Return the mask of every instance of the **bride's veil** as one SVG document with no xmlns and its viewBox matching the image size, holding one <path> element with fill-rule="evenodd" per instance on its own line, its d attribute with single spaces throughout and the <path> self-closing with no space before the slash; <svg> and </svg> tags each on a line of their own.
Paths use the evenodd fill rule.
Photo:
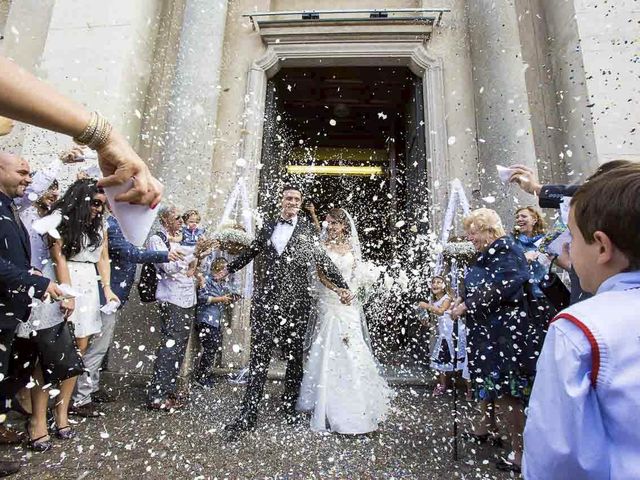
<svg viewBox="0 0 640 480">
<path fill-rule="evenodd" d="M 358 267 L 363 261 L 361 244 L 354 219 L 347 210 L 341 209 L 345 214 L 349 222 L 350 232 L 350 244 L 354 259 L 354 267 L 353 272 L 356 272 Z M 373 353 L 370 336 L 363 307 L 357 296 L 351 303 L 359 310 L 360 318 L 360 323 L 364 340 L 368 347 Z M 305 350 L 308 350 L 317 336 L 320 325 L 318 321 L 318 308 L 316 308 L 309 325 L 307 329 L 307 334 L 305 340 Z M 323 244 L 328 237 L 326 223 L 323 223 L 322 229 L 320 235 L 320 240 Z M 316 284 L 316 289 L 322 287 L 316 273 L 314 281 Z M 351 285 L 354 279 L 352 274 L 352 278 L 344 278 Z M 316 298 L 316 304 L 320 299 Z M 352 291 L 353 295 L 358 292 Z"/>
</svg>

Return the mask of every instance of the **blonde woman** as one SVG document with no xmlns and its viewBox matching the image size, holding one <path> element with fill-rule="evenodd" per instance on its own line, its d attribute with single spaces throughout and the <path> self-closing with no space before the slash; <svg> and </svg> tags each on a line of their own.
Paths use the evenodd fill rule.
<svg viewBox="0 0 640 480">
<path fill-rule="evenodd" d="M 475 398 L 480 401 L 485 414 L 484 421 L 475 429 L 474 436 L 482 442 L 488 439 L 494 426 L 489 416 L 491 404 L 495 404 L 501 420 L 506 424 L 514 453 L 513 462 L 499 461 L 497 467 L 502 470 L 519 472 L 522 454 L 522 434 L 524 426 L 524 405 L 533 382 L 534 355 L 528 351 L 529 320 L 524 294 L 524 286 L 529 278 L 528 266 L 523 251 L 505 231 L 496 211 L 480 207 L 463 220 L 467 239 L 474 245 L 478 253 L 476 264 L 470 268 L 464 279 L 465 293 L 463 302 L 452 310 L 452 317 L 456 318 L 466 313 L 468 330 L 469 366 Z"/>
</svg>

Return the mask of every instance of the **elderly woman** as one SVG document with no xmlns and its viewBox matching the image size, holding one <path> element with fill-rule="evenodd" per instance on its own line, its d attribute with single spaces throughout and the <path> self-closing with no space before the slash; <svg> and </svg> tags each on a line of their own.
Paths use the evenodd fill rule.
<svg viewBox="0 0 640 480">
<path fill-rule="evenodd" d="M 469 367 L 475 397 L 480 401 L 485 416 L 482 423 L 473 434 L 482 442 L 488 439 L 492 425 L 489 416 L 491 403 L 497 406 L 497 414 L 507 427 L 515 457 L 512 464 L 501 460 L 496 466 L 502 470 L 519 471 L 522 454 L 522 434 L 524 426 L 524 405 L 532 384 L 535 359 L 528 350 L 529 315 L 524 293 L 524 287 L 529 278 L 528 266 L 523 251 L 505 231 L 497 212 L 481 207 L 464 219 L 464 227 L 468 239 L 474 246 L 478 253 L 476 264 L 470 268 L 464 280 L 465 294 L 462 302 L 451 311 L 454 319 L 466 312 L 468 325 Z"/>
</svg>

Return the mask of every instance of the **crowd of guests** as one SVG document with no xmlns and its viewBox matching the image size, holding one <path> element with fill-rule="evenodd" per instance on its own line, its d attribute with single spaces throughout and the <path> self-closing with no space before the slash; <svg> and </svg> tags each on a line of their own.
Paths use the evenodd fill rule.
<svg viewBox="0 0 640 480">
<path fill-rule="evenodd" d="M 206 388 L 214 384 L 213 370 L 221 339 L 220 328 L 226 309 L 241 297 L 234 282 L 214 280 L 214 274 L 224 268 L 243 237 L 240 230 L 232 246 L 205 237 L 198 211 L 190 210 L 182 214 L 173 207 L 162 208 L 159 213 L 160 228 L 151 235 L 146 248 L 137 247 L 127 241 L 116 218 L 110 214 L 107 198 L 95 179 L 87 176 L 84 168 L 61 197 L 56 176 L 63 164 L 83 161 L 85 150 L 76 146 L 33 175 L 26 161 L 14 155 L 0 154 L 0 207 L 8 211 L 2 218 L 12 220 L 12 229 L 0 229 L 6 254 L 21 245 L 24 271 L 19 274 L 2 265 L 3 307 L 15 309 L 19 294 L 22 307 L 13 342 L 9 351 L 11 358 L 1 360 L 9 366 L 1 396 L 8 408 L 28 413 L 26 444 L 30 450 L 42 452 L 51 449 L 54 437 L 62 441 L 74 438 L 76 433 L 69 421 L 69 414 L 90 418 L 101 415 L 97 403 L 114 401 L 113 395 L 100 388 L 100 370 L 113 339 L 117 317 L 129 298 L 135 279 L 137 264 L 153 267 L 157 283 L 151 293 L 159 308 L 162 335 L 148 392 L 148 407 L 154 409 L 177 409 L 183 406 L 178 391 L 178 374 L 182 364 L 194 319 L 202 350 L 194 375 L 197 382 Z M 8 443 L 18 443 L 23 439 L 18 432 L 0 424 L 2 438 Z M 29 288 L 20 288 L 17 275 L 29 278 Z M 47 225 L 43 234 L 39 223 Z"/>
<path fill-rule="evenodd" d="M 417 308 L 431 313 L 438 323 L 431 366 L 441 375 L 433 395 L 441 395 L 447 390 L 450 373 L 458 369 L 469 383 L 473 398 L 478 402 L 480 413 L 470 435 L 475 441 L 501 448 L 506 446 L 498 425 L 504 426 L 512 453 L 497 463 L 498 469 L 524 474 L 525 478 L 634 478 L 640 476 L 638 423 L 628 410 L 638 405 L 637 394 L 640 389 L 640 349 L 637 343 L 640 326 L 634 313 L 640 300 L 640 165 L 627 161 L 613 161 L 602 165 L 582 186 L 541 186 L 530 168 L 514 165 L 511 181 L 539 197 L 540 207 L 553 208 L 570 207 L 567 222 L 571 237 L 557 254 L 544 253 L 547 231 L 542 213 L 532 205 L 515 210 L 514 231 L 507 233 L 497 212 L 487 208 L 475 209 L 464 220 L 465 235 L 478 253 L 467 270 L 456 300 L 444 276 L 435 276 L 431 281 L 433 295 L 429 302 L 420 302 Z M 558 301 L 557 286 L 550 283 L 554 268 L 567 271 L 571 284 L 564 301 Z M 454 348 L 454 340 L 466 346 L 466 351 Z M 454 326 L 455 319 L 464 323 Z"/>
<path fill-rule="evenodd" d="M 30 224 L 48 211 L 57 196 L 57 184 L 47 179 L 44 170 L 41 177 L 46 187 L 37 191 L 45 193 L 27 214 L 28 205 L 39 197 L 34 191 L 25 197 L 27 187 L 39 185 L 31 175 L 29 163 L 18 156 L 2 151 L 0 156 L 0 332 L 0 417 L 4 424 L 7 408 L 19 408 L 12 400 L 25 384 L 35 389 L 29 396 L 33 398 L 33 414 L 27 426 L 29 443 L 35 449 L 46 449 L 49 435 L 33 436 L 42 431 L 43 408 L 47 395 L 40 391 L 48 387 L 48 395 L 56 397 L 52 433 L 63 440 L 75 435 L 67 421 L 69 391 L 73 390 L 73 378 L 84 369 L 79 353 L 68 346 L 76 344 L 70 323 L 58 320 L 70 318 L 76 308 L 74 295 L 47 276 L 71 283 L 70 268 L 63 262 L 65 244 L 57 230 L 35 248 L 37 254 L 32 257 L 31 240 L 36 238 L 26 230 L 19 207 L 23 208 L 24 219 Z M 84 145 L 96 152 L 100 171 L 103 176 L 96 184 L 105 187 L 124 187 L 115 200 L 154 207 L 162 200 L 163 186 L 150 172 L 148 167 L 119 132 L 99 113 L 89 111 L 82 105 L 63 95 L 5 57 L 0 57 L 0 135 L 10 134 L 15 120 L 70 136 L 79 145 Z M 82 242 L 96 240 L 92 234 L 86 236 L 94 210 L 99 210 L 99 198 L 89 197 L 78 200 L 85 219 Z M 0 459 L 0 476 L 11 475 L 20 469 L 20 461 Z M 0 443 L 19 443 L 21 439 L 16 433 L 0 425 Z M 38 301 L 48 304 L 56 302 L 50 313 L 31 316 L 32 306 L 39 306 Z M 91 204 L 95 202 L 87 216 L 86 204 Z M 24 327 L 24 322 L 31 322 L 30 329 Z M 67 238 L 76 234 L 67 232 Z"/>
<path fill-rule="evenodd" d="M 437 334 L 430 363 L 440 376 L 433 395 L 445 395 L 457 371 L 465 379 L 469 398 L 477 401 L 480 413 L 469 434 L 474 441 L 504 447 L 507 439 L 513 455 L 497 463 L 499 469 L 527 473 L 527 478 L 598 478 L 604 471 L 639 472 L 632 444 L 638 435 L 624 411 L 638 399 L 637 347 L 627 345 L 639 330 L 633 314 L 640 290 L 640 205 L 640 165 L 622 161 L 606 163 L 581 187 L 562 196 L 570 205 L 571 251 L 564 247 L 559 255 L 543 254 L 546 226 L 542 212 L 532 205 L 514 211 L 514 231 L 507 233 L 497 212 L 483 207 L 473 211 L 463 220 L 464 231 L 478 255 L 468 268 L 458 292 L 453 293 L 446 275 L 431 278 L 431 298 L 416 305 L 436 320 Z M 100 388 L 100 369 L 113 338 L 115 324 L 135 282 L 136 265 L 153 266 L 157 281 L 152 293 L 160 311 L 161 337 L 147 394 L 149 409 L 168 410 L 183 408 L 178 379 L 193 325 L 203 347 L 192 377 L 205 388 L 214 385 L 213 367 L 221 345 L 221 326 L 226 310 L 242 296 L 234 280 L 215 280 L 237 252 L 206 235 L 197 211 L 178 212 L 174 206 L 159 210 L 160 229 L 152 233 L 145 249 L 127 242 L 115 217 L 109 215 L 108 200 L 94 178 L 78 178 L 61 197 L 55 175 L 63 163 L 81 161 L 83 151 L 76 147 L 32 176 L 27 162 L 14 155 L 0 154 L 0 199 L 5 225 L 3 229 L 2 306 L 22 315 L 6 363 L 10 367 L 2 380 L 4 405 L 31 410 L 26 428 L 27 448 L 42 452 L 50 449 L 54 438 L 64 442 L 76 435 L 68 416 L 96 417 L 101 413 L 96 403 L 114 400 Z M 546 291 L 553 265 L 570 272 L 573 301 L 568 310 Z M 534 173 L 517 168 L 512 180 L 527 189 Z M 44 235 L 35 227 L 40 220 L 59 219 Z M 29 403 L 20 407 L 15 398 L 28 383 Z M 2 426 L 4 441 L 18 441 L 19 436 Z M 601 316 L 616 311 L 616 318 L 603 325 Z M 590 439 L 587 447 L 576 436 L 576 430 Z M 24 264 L 19 272 L 11 265 L 19 261 Z M 10 261 L 17 251 L 22 259 Z M 553 429 L 545 419 L 554 417 Z"/>
<path fill-rule="evenodd" d="M 570 207 L 568 222 L 572 242 L 554 259 L 545 258 L 538 245 L 545 224 L 536 207 L 525 207 L 515 212 L 516 230 L 508 235 L 497 212 L 479 208 L 464 220 L 465 231 L 478 253 L 457 293 L 451 292 L 444 277 L 432 279 L 433 298 L 418 306 L 438 318 L 438 340 L 431 364 L 441 372 L 436 394 L 446 393 L 450 372 L 461 369 L 482 412 L 472 434 L 477 441 L 500 445 L 498 425 L 505 425 L 513 457 L 498 464 L 501 469 L 524 473 L 525 478 L 640 478 L 640 426 L 635 412 L 640 396 L 640 325 L 637 320 L 640 293 L 640 165 L 624 161 L 606 162 L 583 186 L 541 185 L 530 168 L 515 165 L 511 180 L 527 192 L 538 195 L 540 208 Z M 215 255 L 200 229 L 197 211 L 182 215 L 171 207 L 160 211 L 161 229 L 153 234 L 146 250 L 126 242 L 116 218 L 110 216 L 102 186 L 115 185 L 136 177 L 133 188 L 118 199 L 156 206 L 163 190 L 125 140 L 102 119 L 54 91 L 0 57 L 0 113 L 70 135 L 97 151 L 104 179 L 79 178 L 60 199 L 55 175 L 56 163 L 32 177 L 29 164 L 18 156 L 0 152 L 0 392 L 3 417 L 8 408 L 21 408 L 14 399 L 27 385 L 31 410 L 26 430 L 28 448 L 38 451 L 50 450 L 53 437 L 63 442 L 76 435 L 67 415 L 96 416 L 95 402 L 110 399 L 100 389 L 99 370 L 112 339 L 117 316 L 130 294 L 138 263 L 154 264 L 161 273 L 154 294 L 161 312 L 163 334 L 148 395 L 150 408 L 181 408 L 176 379 L 186 348 L 187 319 L 197 318 L 196 327 L 206 347 L 196 371 L 199 382 L 210 385 L 213 356 L 220 343 L 220 321 L 226 307 L 239 297 L 237 285 L 215 282 L 215 273 L 225 269 L 225 255 Z M 548 290 L 549 261 L 568 271 L 572 283 L 569 308 Z M 59 222 L 44 235 L 32 228 L 40 219 L 58 216 Z M 0 441 L 11 444 L 21 440 L 18 435 L 2 425 Z M 16 462 L 0 461 L 0 476 L 17 471 Z M 61 162 L 78 161 L 82 153 L 71 151 Z"/>
</svg>

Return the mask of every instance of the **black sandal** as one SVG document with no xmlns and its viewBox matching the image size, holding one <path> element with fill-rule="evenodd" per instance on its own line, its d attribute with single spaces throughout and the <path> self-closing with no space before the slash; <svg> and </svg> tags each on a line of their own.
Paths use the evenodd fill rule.
<svg viewBox="0 0 640 480">
<path fill-rule="evenodd" d="M 37 452 L 45 452 L 51 449 L 53 445 L 50 439 L 42 440 L 50 436 L 48 433 L 35 439 L 32 439 L 29 430 L 29 420 L 25 424 L 25 429 L 28 437 L 27 444 L 27 449 Z"/>
<path fill-rule="evenodd" d="M 72 439 L 76 437 L 76 431 L 69 425 L 64 427 L 60 427 L 54 426 L 54 435 L 59 439 L 64 440 L 68 440 Z"/>
<path fill-rule="evenodd" d="M 507 461 L 501 458 L 495 465 L 498 470 L 505 472 L 513 472 L 517 474 L 521 474 L 521 467 L 513 463 Z"/>
<path fill-rule="evenodd" d="M 468 436 L 472 442 L 479 444 L 484 444 L 488 441 L 489 437 L 489 433 L 480 435 L 472 433 L 468 433 Z"/>
</svg>

